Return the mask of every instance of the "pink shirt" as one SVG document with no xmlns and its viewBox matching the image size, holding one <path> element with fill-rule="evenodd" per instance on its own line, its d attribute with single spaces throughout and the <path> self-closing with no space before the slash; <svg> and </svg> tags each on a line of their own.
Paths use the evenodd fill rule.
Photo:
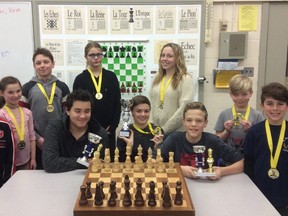
<svg viewBox="0 0 288 216">
<path fill-rule="evenodd" d="M 29 109 L 21 107 L 24 113 L 24 140 L 26 144 L 23 150 L 19 149 L 17 145 L 20 141 L 20 140 L 16 131 L 16 129 L 15 125 L 14 125 L 11 117 L 3 107 L 0 111 L 0 118 L 1 118 L 7 121 L 11 126 L 11 128 L 14 134 L 16 146 L 16 166 L 23 165 L 27 163 L 30 159 L 31 151 L 30 141 L 35 141 L 36 139 L 33 122 L 33 118 L 32 113 Z M 16 118 L 19 128 L 21 128 L 21 115 L 20 115 L 16 117 Z"/>
</svg>

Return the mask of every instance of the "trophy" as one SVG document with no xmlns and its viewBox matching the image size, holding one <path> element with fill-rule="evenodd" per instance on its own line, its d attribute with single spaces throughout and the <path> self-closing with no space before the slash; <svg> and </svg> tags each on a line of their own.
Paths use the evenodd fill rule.
<svg viewBox="0 0 288 216">
<path fill-rule="evenodd" d="M 207 161 L 209 168 L 208 170 L 204 170 L 205 163 L 205 159 L 203 155 L 204 155 L 205 149 L 206 149 L 205 146 L 198 145 L 194 145 L 196 146 L 193 146 L 193 149 L 196 154 L 196 165 L 198 169 L 196 175 L 196 176 L 201 177 L 205 177 L 214 176 L 216 175 L 215 172 L 213 172 L 212 168 L 214 160 L 212 156 L 212 149 L 209 148 L 208 150 L 208 154 Z"/>
<path fill-rule="evenodd" d="M 130 122 L 131 121 L 130 108 L 133 102 L 132 100 L 121 99 L 122 110 L 121 117 L 121 118 L 123 122 L 123 126 L 120 132 L 119 136 L 122 137 L 130 137 L 130 130 L 128 125 Z"/>
<path fill-rule="evenodd" d="M 101 137 L 97 135 L 92 133 L 88 133 L 88 137 L 89 143 L 85 145 L 83 152 L 83 154 L 84 154 L 82 158 L 78 158 L 77 161 L 79 163 L 87 167 L 89 166 L 89 163 L 88 158 L 91 157 L 92 154 L 94 150 L 95 145 L 99 143 L 102 138 Z"/>
</svg>

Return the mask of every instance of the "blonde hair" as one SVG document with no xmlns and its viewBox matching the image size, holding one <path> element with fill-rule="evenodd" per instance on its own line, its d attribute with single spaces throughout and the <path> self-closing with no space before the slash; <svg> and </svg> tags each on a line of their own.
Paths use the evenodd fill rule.
<svg viewBox="0 0 288 216">
<path fill-rule="evenodd" d="M 175 90 L 179 84 L 179 83 L 183 76 L 187 74 L 187 67 L 186 67 L 184 54 L 182 48 L 178 44 L 172 43 L 168 43 L 164 45 L 161 50 L 158 63 L 159 65 L 159 69 L 157 74 L 152 84 L 152 86 L 159 84 L 166 73 L 166 72 L 165 68 L 164 70 L 161 64 L 161 55 L 163 51 L 163 49 L 167 47 L 171 47 L 174 53 L 174 54 L 176 61 L 176 70 L 172 80 L 172 86 Z"/>
<path fill-rule="evenodd" d="M 252 87 L 253 83 L 251 79 L 245 75 L 239 74 L 232 77 L 229 83 L 229 88 L 232 94 L 234 94 L 238 92 L 244 93 L 248 92 L 252 92 Z"/>
</svg>

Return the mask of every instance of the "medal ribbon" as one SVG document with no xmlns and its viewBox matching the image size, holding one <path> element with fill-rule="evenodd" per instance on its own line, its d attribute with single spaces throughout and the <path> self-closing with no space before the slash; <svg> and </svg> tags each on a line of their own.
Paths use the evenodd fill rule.
<svg viewBox="0 0 288 216">
<path fill-rule="evenodd" d="M 271 132 L 268 120 L 266 120 L 265 123 L 266 134 L 269 148 L 270 150 L 270 164 L 271 168 L 272 168 L 276 169 L 280 154 L 280 153 L 283 143 L 286 127 L 286 122 L 287 121 L 283 120 L 277 145 L 276 150 L 274 157 L 272 156 L 273 148 L 273 144 Z"/>
<path fill-rule="evenodd" d="M 11 118 L 14 125 L 15 125 L 16 131 L 20 141 L 24 141 L 24 113 L 21 107 L 19 107 L 21 118 L 21 127 L 20 129 L 15 116 L 11 110 L 6 104 L 4 107 L 6 111 L 7 111 Z"/>
<path fill-rule="evenodd" d="M 246 120 L 248 120 L 250 112 L 250 106 L 248 106 L 245 112 L 245 116 L 243 118 Z M 237 115 L 235 106 L 233 104 L 232 111 L 232 115 L 235 116 Z"/>
<path fill-rule="evenodd" d="M 52 105 L 53 103 L 53 101 L 56 89 L 56 82 L 53 82 L 51 92 L 50 99 L 48 96 L 45 90 L 42 85 L 43 84 L 37 83 L 37 84 L 43 95 L 46 97 L 48 105 Z"/>
<path fill-rule="evenodd" d="M 90 68 L 87 68 L 88 72 L 89 72 L 95 88 L 96 92 L 96 93 L 100 93 L 102 84 L 102 67 L 99 75 L 99 85 L 97 82 L 94 75 L 93 74 L 93 73 Z"/>
<path fill-rule="evenodd" d="M 164 87 L 164 83 L 165 77 L 162 78 L 160 88 L 160 103 L 163 104 L 164 102 L 164 98 L 165 92 L 166 92 L 169 85 L 173 77 L 172 75 L 167 82 L 165 86 Z"/>
<path fill-rule="evenodd" d="M 149 122 L 147 123 L 149 128 L 150 132 L 148 132 L 144 131 L 139 127 L 135 124 L 133 124 L 133 127 L 139 132 L 144 134 L 148 134 L 152 133 L 150 134 L 154 135 L 154 131 L 151 124 Z"/>
</svg>

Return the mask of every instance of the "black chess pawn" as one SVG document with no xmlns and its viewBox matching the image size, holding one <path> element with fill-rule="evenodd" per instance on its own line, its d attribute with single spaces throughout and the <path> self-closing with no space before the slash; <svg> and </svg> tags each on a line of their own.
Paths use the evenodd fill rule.
<svg viewBox="0 0 288 216">
<path fill-rule="evenodd" d="M 132 205 L 131 195 L 129 189 L 130 191 L 130 180 L 128 175 L 125 175 L 124 182 L 124 189 L 125 191 L 123 199 L 122 204 L 124 207 L 128 207 Z"/>
<path fill-rule="evenodd" d="M 87 181 L 86 184 L 86 195 L 87 199 L 88 199 L 92 198 L 91 187 L 91 181 Z"/>
<path fill-rule="evenodd" d="M 144 199 L 142 195 L 142 181 L 139 177 L 136 183 L 137 186 L 136 187 L 135 202 L 134 201 L 135 206 L 140 207 L 140 206 L 144 206 L 145 202 L 144 203 Z"/>
<path fill-rule="evenodd" d="M 98 184 L 97 182 L 95 192 L 94 203 L 96 206 L 100 206 L 103 205 L 103 199 L 101 190 L 101 186 L 99 182 Z"/>
<path fill-rule="evenodd" d="M 176 184 L 176 193 L 174 201 L 174 204 L 179 206 L 183 204 L 183 196 L 181 192 L 182 188 L 182 184 L 181 181 L 177 181 Z"/>
<path fill-rule="evenodd" d="M 149 183 L 150 191 L 149 189 L 148 200 L 148 206 L 152 207 L 156 206 L 156 202 L 155 189 L 155 183 L 154 181 L 150 181 Z"/>
<path fill-rule="evenodd" d="M 118 196 L 117 197 L 116 188 L 116 183 L 115 181 L 111 181 L 110 186 L 109 193 L 110 191 L 110 197 L 108 201 L 108 205 L 111 206 L 115 206 L 116 204 L 116 200 Z"/>
<path fill-rule="evenodd" d="M 86 186 L 84 185 L 83 184 L 80 188 L 81 196 L 80 197 L 79 204 L 80 206 L 84 206 L 88 204 L 88 201 L 86 195 Z"/>
</svg>

